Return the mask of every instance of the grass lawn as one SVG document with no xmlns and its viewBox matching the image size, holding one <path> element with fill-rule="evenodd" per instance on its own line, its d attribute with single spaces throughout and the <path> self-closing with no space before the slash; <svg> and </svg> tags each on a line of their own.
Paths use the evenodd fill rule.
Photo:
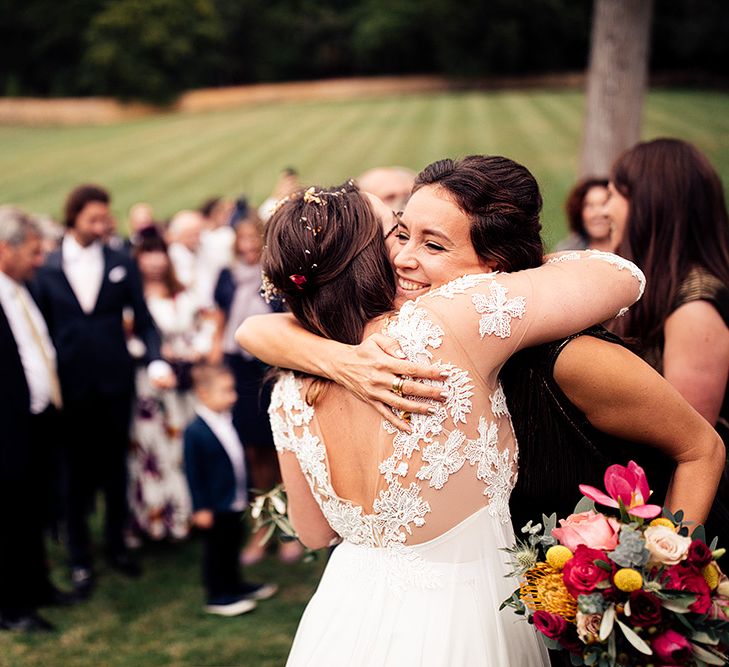
<svg viewBox="0 0 729 667">
<path fill-rule="evenodd" d="M 159 217 L 167 217 L 182 207 L 196 206 L 209 195 L 246 193 L 255 204 L 267 197 L 281 168 L 295 166 L 306 183 L 334 184 L 371 167 L 386 164 L 401 164 L 418 170 L 437 158 L 475 153 L 505 154 L 529 166 L 542 185 L 545 197 L 544 223 L 547 242 L 553 245 L 564 233 L 562 203 L 575 177 L 581 138 L 583 95 L 575 91 L 504 91 L 430 94 L 383 97 L 352 101 L 267 104 L 217 112 L 166 115 L 109 126 L 85 127 L 0 127 L 0 203 L 14 203 L 58 217 L 65 195 L 76 183 L 92 180 L 108 186 L 114 197 L 113 207 L 122 225 L 130 205 L 137 201 L 150 201 Z M 725 183 L 729 183 L 729 93 L 658 90 L 647 95 L 643 137 L 674 136 L 695 142 L 713 161 Z"/>
<path fill-rule="evenodd" d="M 112 667 L 207 666 L 273 667 L 283 665 L 300 617 L 317 584 L 325 559 L 288 566 L 281 564 L 274 555 L 246 571 L 252 581 L 276 581 L 282 590 L 273 598 L 260 603 L 254 612 L 235 618 L 212 617 L 201 610 L 204 597 L 200 580 L 201 544 L 194 539 L 180 544 L 151 544 L 142 549 L 143 574 L 140 579 L 130 580 L 108 569 L 102 559 L 97 559 L 98 587 L 88 601 L 70 608 L 43 610 L 43 614 L 59 628 L 53 635 L 22 636 L 0 631 L 0 667 Z M 68 589 L 65 563 L 60 549 L 52 548 L 51 554 L 55 562 L 54 573 L 58 583 Z"/>
</svg>

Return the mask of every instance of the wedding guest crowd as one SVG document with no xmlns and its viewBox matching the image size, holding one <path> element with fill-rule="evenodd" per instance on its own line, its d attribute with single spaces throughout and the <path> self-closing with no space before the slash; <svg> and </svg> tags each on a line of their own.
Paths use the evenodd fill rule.
<svg viewBox="0 0 729 667">
<path fill-rule="evenodd" d="M 303 188 L 295 169 L 286 168 L 268 199 L 258 208 L 244 198 L 211 197 L 197 209 L 179 210 L 167 223 L 158 219 L 151 204 L 139 201 L 128 210 L 125 239 L 112 216 L 111 194 L 96 184 L 75 187 L 66 198 L 62 225 L 33 217 L 15 207 L 0 206 L 0 408 L 5 432 L 0 441 L 0 510 L 4 518 L 4 539 L 18 548 L 0 550 L 0 628 L 25 631 L 48 630 L 53 626 L 37 612 L 43 605 L 76 602 L 91 595 L 99 573 L 89 523 L 99 492 L 104 496 L 103 551 L 109 566 L 132 578 L 142 571 L 135 549 L 152 540 L 180 541 L 196 530 L 203 538 L 203 578 L 207 612 L 223 615 L 242 614 L 276 592 L 276 584 L 246 584 L 238 568 L 258 562 L 268 554 L 260 533 L 244 538 L 242 513 L 254 489 L 266 491 L 281 481 L 268 418 L 268 367 L 237 345 L 234 331 L 249 317 L 284 308 L 261 298 L 261 262 L 264 228 L 278 201 Z M 609 176 L 577 182 L 565 203 L 571 234 L 558 248 L 616 251 L 638 264 L 649 277 L 646 295 L 614 328 L 727 439 L 729 431 L 726 389 L 729 376 L 729 226 L 721 183 L 713 167 L 696 148 L 678 140 L 657 140 L 636 146 L 619 158 Z M 359 187 L 380 197 L 395 212 L 405 208 L 416 174 L 404 167 L 376 167 L 356 178 Z M 60 526 L 67 552 L 71 593 L 50 584 L 44 536 Z M 729 523 L 721 508 L 728 507 L 729 480 L 724 480 L 711 528 L 721 533 Z M 284 563 L 298 561 L 303 551 L 297 542 L 285 542 L 277 554 Z"/>
</svg>

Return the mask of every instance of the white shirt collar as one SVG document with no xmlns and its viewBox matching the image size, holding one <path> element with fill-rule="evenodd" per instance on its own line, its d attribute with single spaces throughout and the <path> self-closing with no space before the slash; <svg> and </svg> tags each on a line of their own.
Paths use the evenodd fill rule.
<svg viewBox="0 0 729 667">
<path fill-rule="evenodd" d="M 6 297 L 15 297 L 20 284 L 2 271 L 0 271 L 0 289 Z"/>
<path fill-rule="evenodd" d="M 64 237 L 62 243 L 62 248 L 63 258 L 65 262 L 73 262 L 81 260 L 86 257 L 98 255 L 103 255 L 102 245 L 100 241 L 96 241 L 85 247 L 79 244 L 72 233 L 67 233 Z"/>
<path fill-rule="evenodd" d="M 216 412 L 198 402 L 195 407 L 195 412 L 210 426 L 221 424 L 232 425 L 232 414 L 229 412 Z"/>
</svg>

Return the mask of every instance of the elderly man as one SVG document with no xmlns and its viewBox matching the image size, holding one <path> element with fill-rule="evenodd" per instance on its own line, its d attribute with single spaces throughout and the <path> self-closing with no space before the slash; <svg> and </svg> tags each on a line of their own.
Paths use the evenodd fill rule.
<svg viewBox="0 0 729 667">
<path fill-rule="evenodd" d="M 68 596 L 52 586 L 49 579 L 43 540 L 43 532 L 48 489 L 52 486 L 47 463 L 55 458 L 52 449 L 58 442 L 57 431 L 58 410 L 61 406 L 61 394 L 56 368 L 56 354 L 44 320 L 26 285 L 43 261 L 41 232 L 37 224 L 19 208 L 0 206 L 0 368 L 0 422 L 3 426 L 0 441 L 0 521 L 3 535 L 0 550 L 0 628 L 25 631 L 51 630 L 53 626 L 35 612 L 38 606 L 70 602 Z"/>
</svg>

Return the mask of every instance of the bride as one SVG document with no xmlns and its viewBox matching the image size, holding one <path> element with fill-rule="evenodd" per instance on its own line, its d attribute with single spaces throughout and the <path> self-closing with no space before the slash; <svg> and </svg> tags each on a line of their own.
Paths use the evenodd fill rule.
<svg viewBox="0 0 729 667">
<path fill-rule="evenodd" d="M 480 273 L 450 282 L 391 312 L 396 289 L 382 234 L 381 204 L 348 185 L 329 191 L 308 190 L 284 203 L 269 222 L 263 264 L 271 286 L 283 294 L 294 316 L 311 332 L 353 345 L 376 331 L 394 337 L 411 362 L 432 361 L 440 367 L 441 379 L 433 382 L 444 395 L 445 403 L 432 402 L 426 414 L 413 414 L 408 428 L 399 430 L 342 388 L 316 377 L 283 373 L 273 392 L 270 413 L 284 481 L 289 495 L 291 520 L 302 542 L 314 549 L 343 541 L 333 553 L 320 584 L 303 617 L 289 657 L 289 665 L 546 665 L 546 652 L 530 626 L 498 612 L 499 603 L 515 589 L 499 549 L 513 543 L 507 502 L 516 476 L 516 446 L 497 374 L 508 357 L 519 349 L 573 333 L 612 316 L 639 298 L 640 271 L 611 255 L 570 253 L 543 267 L 513 274 Z M 392 391 L 401 392 L 404 379 L 396 378 Z"/>
</svg>

